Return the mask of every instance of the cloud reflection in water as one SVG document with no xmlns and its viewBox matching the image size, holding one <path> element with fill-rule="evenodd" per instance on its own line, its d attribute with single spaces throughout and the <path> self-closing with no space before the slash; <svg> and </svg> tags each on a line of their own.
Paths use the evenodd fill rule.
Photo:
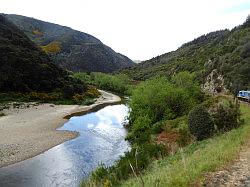
<svg viewBox="0 0 250 187">
<path fill-rule="evenodd" d="M 79 131 L 80 136 L 72 140 L 68 141 L 53 148 L 40 155 L 22 162 L 6 167 L 0 169 L 0 186 L 78 186 L 80 181 L 85 177 L 95 168 L 101 163 L 108 165 L 110 165 L 122 155 L 130 149 L 128 142 L 124 140 L 126 135 L 126 131 L 122 125 L 124 119 L 128 113 L 128 107 L 124 105 L 115 105 L 111 106 L 108 106 L 98 111 L 83 116 L 73 117 L 58 130 L 62 130 Z"/>
</svg>

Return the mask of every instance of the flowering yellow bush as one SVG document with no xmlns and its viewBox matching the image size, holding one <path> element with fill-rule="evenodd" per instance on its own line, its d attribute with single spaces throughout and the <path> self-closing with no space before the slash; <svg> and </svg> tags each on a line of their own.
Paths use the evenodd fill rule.
<svg viewBox="0 0 250 187">
<path fill-rule="evenodd" d="M 26 97 L 31 100 L 37 100 L 46 101 L 50 101 L 59 99 L 60 96 L 57 94 L 51 94 L 43 93 L 35 92 L 31 92 L 27 94 Z"/>
<path fill-rule="evenodd" d="M 43 36 L 43 33 L 40 31 L 38 30 L 34 30 L 32 31 L 33 35 L 38 36 Z"/>
<path fill-rule="evenodd" d="M 89 86 L 85 94 L 87 97 L 96 98 L 94 97 L 99 97 L 101 95 L 99 91 L 98 91 L 96 87 L 90 86 Z"/>
<path fill-rule="evenodd" d="M 85 97 L 84 94 L 75 94 L 72 98 L 73 100 L 77 102 L 82 101 L 83 101 Z"/>
<path fill-rule="evenodd" d="M 62 43 L 54 41 L 48 44 L 49 45 L 41 46 L 41 48 L 42 50 L 48 54 L 49 53 L 59 53 L 61 50 L 61 46 L 60 48 L 61 44 Z"/>
</svg>

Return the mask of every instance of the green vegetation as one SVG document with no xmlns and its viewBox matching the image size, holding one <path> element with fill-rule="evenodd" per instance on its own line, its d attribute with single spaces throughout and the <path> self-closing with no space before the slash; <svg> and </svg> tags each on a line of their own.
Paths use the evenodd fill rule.
<svg viewBox="0 0 250 187">
<path fill-rule="evenodd" d="M 0 102 L 6 103 L 12 100 L 19 101 L 35 101 L 74 104 L 90 103 L 100 94 L 94 86 L 99 88 L 122 94 L 130 95 L 130 110 L 127 139 L 131 144 L 132 150 L 126 153 L 114 166 L 108 167 L 101 165 L 82 186 L 187 186 L 198 183 L 202 183 L 204 174 L 228 163 L 234 159 L 242 144 L 249 138 L 250 126 L 250 110 L 246 105 L 241 106 L 243 121 L 241 118 L 240 107 L 238 102 L 227 97 L 214 97 L 204 95 L 200 89 L 200 85 L 206 82 L 208 77 L 214 71 L 217 77 L 223 77 L 223 85 L 235 94 L 240 89 L 250 88 L 250 67 L 249 62 L 250 56 L 250 18 L 248 17 L 245 23 L 231 30 L 216 31 L 200 37 L 182 46 L 177 50 L 157 57 L 127 69 L 116 75 L 109 75 L 101 73 L 79 73 L 71 74 L 64 71 L 49 62 L 49 57 L 39 49 L 20 31 L 0 15 L 0 63 L 0 90 L 7 93 L 0 95 Z M 25 24 L 31 18 L 8 16 L 18 24 L 29 28 L 26 33 L 36 42 L 53 58 L 54 62 L 65 68 L 77 71 L 81 70 L 110 72 L 122 66 L 116 64 L 122 58 L 123 68 L 130 60 L 118 53 L 112 62 L 109 57 L 114 55 L 113 51 L 105 46 L 97 39 L 90 37 L 85 38 L 81 33 L 65 28 L 59 32 L 62 27 L 51 24 L 59 37 L 53 35 L 51 29 L 47 28 L 53 36 L 46 42 L 35 36 L 36 29 L 43 33 L 49 33 Z M 98 67 L 94 67 L 88 59 L 94 60 Z M 32 20 L 38 25 L 44 22 Z M 219 87 L 215 89 L 218 93 L 223 89 Z M 104 67 L 102 61 L 107 62 L 108 65 Z M 241 126 L 244 119 L 245 125 Z M 34 32 L 30 35 L 30 29 Z"/>
<path fill-rule="evenodd" d="M 193 75 L 186 72 L 184 72 L 174 76 L 169 80 L 163 77 L 157 77 L 141 83 L 132 91 L 131 99 L 129 104 L 131 108 L 128 127 L 129 132 L 127 138 L 132 144 L 132 150 L 119 160 L 116 165 L 108 168 L 102 166 L 93 173 L 90 181 L 82 184 L 88 186 L 92 182 L 99 186 L 108 181 L 113 185 L 118 185 L 123 180 L 127 179 L 136 173 L 136 175 L 141 175 L 143 171 L 147 168 L 150 163 L 154 160 L 165 156 L 176 151 L 177 150 L 161 143 L 165 139 L 158 137 L 157 133 L 164 131 L 162 135 L 169 135 L 168 139 L 174 143 L 179 147 L 183 146 L 190 142 L 191 138 L 188 132 L 186 116 L 191 109 L 202 101 L 203 97 Z M 184 81 L 187 81 L 185 86 L 180 87 Z"/>
<path fill-rule="evenodd" d="M 1 100 L 6 103 L 6 102 L 22 100 L 27 101 L 56 102 L 66 102 L 71 101 L 71 103 L 90 103 L 92 98 L 99 96 L 98 92 L 95 88 L 87 86 L 83 81 L 69 76 L 69 73 L 59 68 L 55 65 L 51 63 L 49 58 L 46 54 L 36 47 L 34 43 L 29 40 L 28 37 L 13 24 L 7 20 L 4 16 L 0 15 L 0 80 Z"/>
<path fill-rule="evenodd" d="M 188 122 L 190 133 L 198 140 L 202 140 L 210 137 L 216 134 L 223 133 L 231 130 L 240 126 L 244 122 L 241 118 L 240 107 L 238 100 L 234 100 L 227 96 L 217 96 L 210 99 L 200 105 L 198 105 L 192 109 L 193 110 L 189 113 Z"/>
<path fill-rule="evenodd" d="M 116 93 L 126 95 L 130 95 L 133 85 L 132 87 L 132 82 L 126 75 L 122 74 L 115 74 L 115 75 L 100 73 L 96 73 L 92 72 L 94 73 L 76 73 L 73 75 L 74 77 L 83 81 L 87 83 L 88 84 L 93 85 L 101 89 L 107 90 Z"/>
<path fill-rule="evenodd" d="M 88 86 L 85 92 L 80 94 L 76 93 L 69 97 L 65 97 L 64 93 L 58 92 L 51 92 L 47 93 L 43 92 L 32 92 L 22 93 L 18 92 L 0 93 L 0 111 L 2 107 L 4 109 L 7 105 L 8 107 L 8 103 L 13 102 L 21 103 L 24 102 L 35 102 L 46 103 L 63 104 L 68 105 L 72 104 L 87 105 L 94 103 L 96 98 L 100 96 L 100 94 L 96 88 L 91 86 Z"/>
<path fill-rule="evenodd" d="M 223 85 L 235 95 L 239 89 L 250 89 L 250 66 L 249 62 L 250 54 L 250 34 L 249 17 L 243 25 L 236 27 L 230 31 L 228 30 L 223 30 L 209 33 L 183 45 L 178 50 L 161 55 L 122 71 L 124 73 L 128 75 L 133 79 L 138 80 L 144 80 L 157 75 L 161 75 L 170 76 L 183 71 L 195 72 L 200 83 L 205 83 L 207 77 L 213 70 L 217 70 L 219 75 L 222 75 L 225 81 Z M 217 92 L 221 92 L 221 88 L 218 88 Z"/>
<path fill-rule="evenodd" d="M 211 115 L 210 115 L 205 107 L 201 106 L 196 106 L 189 114 L 189 125 L 190 133 L 196 137 L 198 139 L 196 140 L 201 140 L 206 139 L 212 136 L 214 132 L 214 123 L 213 123 Z"/>
<path fill-rule="evenodd" d="M 5 114 L 1 112 L 0 113 L 0 117 L 6 116 L 5 115 Z"/>
<path fill-rule="evenodd" d="M 16 26 L 11 23 L 4 17 L 0 16 L 0 74 L 0 88 L 1 92 L 30 92 L 34 91 L 39 92 L 51 92 L 57 89 L 63 92 L 69 87 L 73 88 L 75 92 L 80 93 L 85 91 L 86 85 L 82 82 L 78 80 L 70 78 L 67 73 L 50 62 L 50 60 L 47 55 L 38 49 Z"/>
<path fill-rule="evenodd" d="M 237 100 L 233 102 L 231 99 L 227 99 L 227 100 L 216 104 L 215 106 L 212 106 L 211 110 L 211 114 L 213 118 L 214 124 L 216 128 L 219 132 L 224 132 L 229 131 L 235 128 L 239 127 L 239 125 L 243 123 L 243 120 L 241 119 L 240 106 L 238 101 Z"/>
<path fill-rule="evenodd" d="M 82 186 L 139 186 L 144 184 L 146 186 L 187 186 L 201 178 L 205 172 L 213 171 L 220 166 L 225 164 L 234 159 L 242 143 L 249 137 L 245 130 L 250 131 L 248 126 L 240 126 L 240 115 L 238 102 L 234 103 L 227 97 L 206 97 L 202 94 L 193 74 L 182 72 L 168 79 L 164 77 L 156 77 L 140 83 L 132 92 L 131 99 L 129 103 L 131 108 L 129 119 L 127 140 L 131 142 L 132 146 L 132 150 L 124 155 L 113 167 L 106 167 L 103 165 L 93 172 L 89 180 L 82 183 Z M 250 108 L 244 115 L 246 122 L 250 124 Z M 224 121 L 224 115 L 220 114 L 221 110 L 229 119 Z M 243 113 L 246 108 L 242 106 Z M 212 136 L 212 139 L 206 139 Z"/>
<path fill-rule="evenodd" d="M 231 131 L 213 138 L 194 143 L 180 150 L 175 154 L 171 156 L 166 157 L 159 161 L 155 161 L 142 177 L 145 186 L 165 186 L 163 187 L 172 186 L 189 186 L 198 182 L 202 183 L 204 178 L 203 178 L 205 173 L 214 171 L 223 166 L 228 164 L 235 159 L 241 147 L 250 137 L 250 110 L 249 106 L 241 105 L 242 118 L 245 120 L 245 124 L 239 128 L 235 129 Z M 142 184 L 140 178 L 132 178 L 129 180 L 125 181 L 124 180 L 120 186 L 139 186 Z"/>
<path fill-rule="evenodd" d="M 202 95 L 200 91 L 199 87 L 197 87 L 194 79 L 191 78 L 194 77 L 190 74 L 185 74 L 181 73 L 176 75 L 169 81 L 163 77 L 158 77 L 141 83 L 132 93 L 131 100 L 129 104 L 131 108 L 129 119 L 130 121 L 128 138 L 130 141 L 135 142 L 139 141 L 140 143 L 145 142 L 145 139 L 141 139 L 141 135 L 148 139 L 150 139 L 150 129 L 153 128 L 155 123 L 161 121 L 174 119 L 188 114 L 188 113 L 196 104 L 200 103 L 202 99 Z M 182 80 L 186 81 L 186 87 L 180 85 L 179 81 L 182 82 Z M 192 89 L 194 92 L 193 94 Z"/>
</svg>

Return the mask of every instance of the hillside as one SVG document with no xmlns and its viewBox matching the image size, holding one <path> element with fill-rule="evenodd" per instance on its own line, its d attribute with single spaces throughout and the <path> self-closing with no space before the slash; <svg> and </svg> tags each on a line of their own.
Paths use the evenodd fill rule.
<svg viewBox="0 0 250 187">
<path fill-rule="evenodd" d="M 0 91 L 3 92 L 29 92 L 33 91 L 42 92 L 50 92 L 56 90 L 61 90 L 70 88 L 77 90 L 77 92 L 81 92 L 85 90 L 83 83 L 79 84 L 71 79 L 65 71 L 53 64 L 47 55 L 38 48 L 36 46 L 28 37 L 13 24 L 7 20 L 4 16 L 0 15 Z"/>
<path fill-rule="evenodd" d="M 50 55 L 54 63 L 65 69 L 76 72 L 111 72 L 133 65 L 133 62 L 127 57 L 121 54 L 117 53 L 109 47 L 105 45 L 98 39 L 88 34 L 74 30 L 68 27 L 63 26 L 42 21 L 32 18 L 16 15 L 5 15 L 8 19 L 18 26 L 30 39 L 43 49 L 46 53 Z"/>
<path fill-rule="evenodd" d="M 163 75 L 170 76 L 182 71 L 195 72 L 200 82 L 203 83 L 203 89 L 210 92 L 221 92 L 229 90 L 235 93 L 238 89 L 250 89 L 250 17 L 248 17 L 244 24 L 237 27 L 231 30 L 223 30 L 209 33 L 183 45 L 175 51 L 170 52 L 143 62 L 133 67 L 127 69 L 123 71 L 135 80 L 144 80 L 157 75 Z"/>
</svg>

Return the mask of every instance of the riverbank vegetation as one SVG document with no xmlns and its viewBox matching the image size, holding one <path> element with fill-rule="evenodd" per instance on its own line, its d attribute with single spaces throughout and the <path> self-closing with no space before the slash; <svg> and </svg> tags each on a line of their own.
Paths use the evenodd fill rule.
<svg viewBox="0 0 250 187">
<path fill-rule="evenodd" d="M 132 144 L 132 150 L 124 155 L 113 167 L 106 167 L 103 165 L 93 172 L 89 180 L 84 182 L 82 186 L 112 186 L 120 185 L 128 180 L 129 185 L 139 186 L 145 183 L 145 174 L 153 168 L 155 163 L 167 163 L 166 167 L 178 167 L 172 164 L 172 161 L 181 164 L 183 160 L 182 156 L 186 154 L 185 159 L 191 159 L 189 169 L 194 169 L 192 164 L 196 158 L 191 155 L 202 147 L 209 145 L 209 141 L 213 144 L 218 144 L 218 140 L 224 133 L 231 132 L 230 130 L 240 127 L 243 121 L 240 117 L 239 103 L 227 97 L 213 97 L 204 95 L 201 91 L 198 83 L 195 78 L 195 75 L 187 72 L 181 72 L 170 78 L 162 77 L 156 77 L 142 82 L 136 87 L 132 91 L 129 103 L 131 109 L 129 117 L 128 131 L 127 140 Z M 201 166 L 201 170 L 191 172 L 190 176 L 202 175 L 198 172 L 208 171 L 212 168 L 216 168 L 221 162 L 215 163 L 208 167 L 204 160 L 202 160 Z M 159 177 L 151 173 L 155 177 L 149 186 L 166 183 L 165 179 Z M 169 186 L 173 185 L 172 180 L 180 175 L 176 174 L 171 177 L 175 177 L 170 180 Z M 177 183 L 182 184 L 184 180 L 178 179 Z M 241 132 L 241 128 L 236 130 L 237 134 Z M 235 148 L 230 151 L 234 151 L 241 141 L 239 141 Z M 225 154 L 229 154 L 230 150 L 226 150 Z M 182 168 L 179 164 L 178 168 L 174 168 L 177 170 Z M 204 147 L 204 151 L 210 150 Z M 220 151 L 218 148 L 212 151 Z M 207 157 L 203 157 L 199 159 L 205 159 Z M 189 182 L 194 179 L 189 178 Z M 169 177 L 169 174 L 165 174 Z"/>
<path fill-rule="evenodd" d="M 59 91 L 49 92 L 50 93 L 42 92 L 30 92 L 24 93 L 18 92 L 0 93 L 0 111 L 7 109 L 10 107 L 18 108 L 22 106 L 26 106 L 25 102 L 26 104 L 27 102 L 36 103 L 48 103 L 59 104 L 70 105 L 74 104 L 83 105 L 88 105 L 94 103 L 97 97 L 101 96 L 99 92 L 95 87 L 91 86 L 87 86 L 85 92 L 81 93 L 75 93 L 73 92 L 66 95 Z"/>
<path fill-rule="evenodd" d="M 236 156 L 242 144 L 249 138 L 250 109 L 242 104 L 241 109 L 238 100 L 223 96 L 209 96 L 202 93 L 200 88 L 206 89 L 205 84 L 214 88 L 208 92 L 219 93 L 231 92 L 235 96 L 240 89 L 249 89 L 249 66 L 247 62 L 249 58 L 249 16 L 245 23 L 231 30 L 223 30 L 210 33 L 185 44 L 175 51 L 159 56 L 135 66 L 121 71 L 134 80 L 143 81 L 132 90 L 129 105 L 131 109 L 129 119 L 127 140 L 132 144 L 132 150 L 123 157 L 112 167 L 101 166 L 91 175 L 89 180 L 84 182 L 82 186 L 188 186 L 198 184 L 202 184 L 204 175 L 232 161 Z"/>
<path fill-rule="evenodd" d="M 154 161 L 141 177 L 143 179 L 135 178 L 130 178 L 129 180 L 121 182 L 120 186 L 141 186 L 143 180 L 144 186 L 179 186 L 202 185 L 205 179 L 204 174 L 206 173 L 215 171 L 222 166 L 229 164 L 235 159 L 242 146 L 250 137 L 250 110 L 249 106 L 241 105 L 242 118 L 246 122 L 241 127 L 234 129 L 224 134 L 220 134 L 212 138 L 206 140 L 194 142 L 186 147 L 179 150 L 176 154 L 166 157 L 161 160 Z"/>
<path fill-rule="evenodd" d="M 249 89 L 249 65 L 247 61 L 249 57 L 249 16 L 245 23 L 231 30 L 223 30 L 210 33 L 183 45 L 175 51 L 159 56 L 133 67 L 120 71 L 140 83 L 131 90 L 129 105 L 131 109 L 129 119 L 127 140 L 132 144 L 132 150 L 123 157 L 112 167 L 102 166 L 92 173 L 89 180 L 84 182 L 83 186 L 188 186 L 200 179 L 204 174 L 228 163 L 234 159 L 242 143 L 249 137 L 245 131 L 249 132 L 250 128 L 244 124 L 249 124 L 249 114 L 244 113 L 242 118 L 238 101 L 229 97 L 204 95 L 201 90 L 211 92 L 216 94 L 230 92 L 235 95 L 241 89 Z M 240 109 L 245 112 L 245 105 Z"/>
<path fill-rule="evenodd" d="M 89 73 L 85 73 L 81 72 L 83 73 L 74 73 L 73 77 L 85 82 L 88 84 L 93 85 L 100 89 L 102 89 L 113 92 L 118 94 L 127 95 L 131 95 L 131 93 L 133 86 L 134 82 L 125 75 L 123 74 L 114 74 L 116 75 L 101 73 L 93 73 L 95 72 Z"/>
</svg>

